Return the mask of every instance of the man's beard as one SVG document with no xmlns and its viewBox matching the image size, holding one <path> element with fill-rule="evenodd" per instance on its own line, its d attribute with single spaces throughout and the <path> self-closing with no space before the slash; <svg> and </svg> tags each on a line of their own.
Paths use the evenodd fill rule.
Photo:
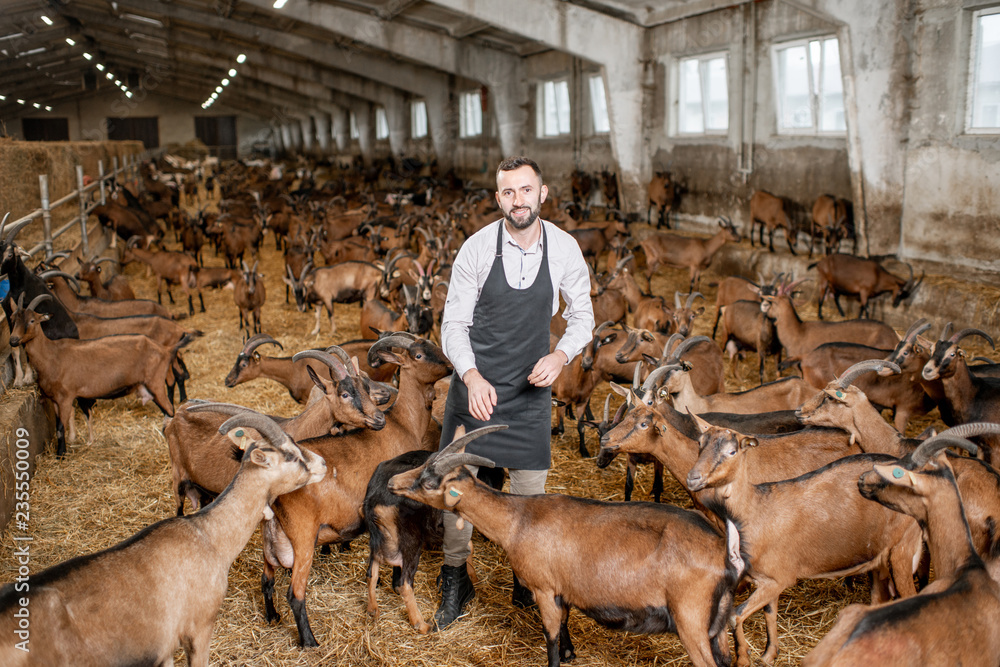
<svg viewBox="0 0 1000 667">
<path fill-rule="evenodd" d="M 519 207 L 516 209 L 512 209 L 509 213 L 505 212 L 504 217 L 516 230 L 523 230 L 529 227 L 537 220 L 540 209 L 536 209 L 528 207 Z M 522 208 L 529 208 L 530 214 L 522 221 L 519 220 L 512 215 L 515 210 L 519 210 Z"/>
</svg>

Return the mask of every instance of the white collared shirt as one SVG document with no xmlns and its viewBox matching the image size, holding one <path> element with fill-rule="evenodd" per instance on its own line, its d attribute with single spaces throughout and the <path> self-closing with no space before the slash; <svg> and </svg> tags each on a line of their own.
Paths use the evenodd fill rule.
<svg viewBox="0 0 1000 667">
<path fill-rule="evenodd" d="M 469 330 L 472 325 L 474 309 L 494 262 L 498 225 L 504 224 L 502 219 L 476 232 L 463 243 L 454 262 L 443 316 L 441 332 L 443 350 L 460 378 L 469 370 L 477 366 L 469 337 Z M 542 221 L 549 244 L 548 261 L 553 290 L 553 303 L 550 317 L 558 312 L 560 293 L 567 305 L 562 315 L 567 321 L 566 331 L 555 347 L 562 350 L 570 362 L 590 341 L 595 323 L 590 295 L 590 280 L 589 271 L 576 239 L 550 222 Z M 536 244 L 526 251 L 519 246 L 504 225 L 502 243 L 503 264 L 508 285 L 515 289 L 525 289 L 531 286 L 540 268 L 543 255 L 542 234 Z M 538 326 L 550 326 L 548 320 Z"/>
</svg>

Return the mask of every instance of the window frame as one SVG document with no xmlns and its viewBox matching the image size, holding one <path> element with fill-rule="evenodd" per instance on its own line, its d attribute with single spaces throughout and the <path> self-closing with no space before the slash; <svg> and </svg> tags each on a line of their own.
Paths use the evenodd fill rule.
<svg viewBox="0 0 1000 667">
<path fill-rule="evenodd" d="M 775 131 L 777 135 L 786 136 L 843 138 L 847 137 L 847 115 L 846 102 L 844 98 L 843 71 L 840 60 L 840 39 L 835 33 L 824 33 L 791 40 L 772 43 L 770 50 L 775 116 Z M 813 126 L 809 128 L 785 128 L 781 126 L 782 110 L 779 65 L 779 52 L 800 46 L 805 48 L 807 60 L 808 93 Z M 823 71 L 824 43 L 829 40 L 837 40 L 838 69 L 840 73 L 841 83 L 841 97 L 844 108 L 844 130 L 820 130 L 823 92 L 822 85 Z M 821 59 L 819 75 L 821 80 L 816 88 L 817 92 L 813 93 L 813 83 L 814 69 L 811 58 L 810 42 L 819 42 Z"/>
<path fill-rule="evenodd" d="M 482 108 L 482 96 L 479 88 L 460 92 L 458 100 L 459 102 L 459 139 L 476 139 L 482 137 L 484 132 L 484 116 Z M 477 109 L 478 119 L 478 131 L 474 133 L 469 133 L 467 102 L 471 98 L 475 100 L 474 108 Z"/>
<path fill-rule="evenodd" d="M 722 50 L 695 54 L 679 55 L 672 58 L 670 70 L 671 76 L 671 106 L 669 134 L 678 138 L 728 137 L 732 128 L 731 117 L 731 83 L 730 50 Z M 707 100 L 702 89 L 702 113 L 703 129 L 699 132 L 681 131 L 681 72 L 682 64 L 686 61 L 695 60 L 699 62 L 699 76 L 700 84 L 704 85 L 704 76 L 701 71 L 701 63 L 720 58 L 724 60 L 726 75 L 726 104 L 727 108 L 725 129 L 707 129 Z"/>
<path fill-rule="evenodd" d="M 535 118 L 536 139 L 543 140 L 558 140 L 568 138 L 572 136 L 573 121 L 572 116 L 572 93 L 568 76 L 564 75 L 554 78 L 536 80 L 535 93 L 536 120 Z M 545 123 L 546 107 L 544 103 L 544 87 L 552 83 L 554 96 L 556 100 L 556 114 L 557 134 L 545 134 Z M 566 84 L 566 101 L 568 105 L 566 116 L 567 129 L 563 132 L 560 126 L 562 120 L 559 116 L 558 97 L 558 84 Z"/>
<path fill-rule="evenodd" d="M 971 135 L 1000 135 L 1000 126 L 976 127 L 972 125 L 975 106 L 974 102 L 976 89 L 975 83 L 979 70 L 981 53 L 979 48 L 980 36 L 979 19 L 985 16 L 996 15 L 1000 14 L 1000 5 L 985 7 L 972 12 L 972 18 L 970 36 L 970 41 L 965 106 L 964 133 Z"/>
<path fill-rule="evenodd" d="M 429 125 L 426 104 L 426 100 L 411 100 L 410 107 L 410 138 L 416 140 L 426 139 L 429 135 Z M 417 108 L 422 109 L 422 134 L 417 134 L 418 117 Z"/>
</svg>

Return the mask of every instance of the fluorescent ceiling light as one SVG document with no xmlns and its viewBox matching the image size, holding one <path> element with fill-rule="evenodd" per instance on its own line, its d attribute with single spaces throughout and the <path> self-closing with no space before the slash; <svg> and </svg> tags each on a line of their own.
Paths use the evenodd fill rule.
<svg viewBox="0 0 1000 667">
<path fill-rule="evenodd" d="M 112 73 L 108 72 L 106 73 L 106 77 L 108 80 L 112 80 L 114 79 L 114 75 Z"/>
<path fill-rule="evenodd" d="M 52 107 L 50 106 L 46 106 L 45 109 L 47 111 L 52 111 Z"/>
<path fill-rule="evenodd" d="M 0 95 L 0 101 L 4 101 L 6 100 L 6 96 L 2 95 Z"/>
<path fill-rule="evenodd" d="M 73 46 L 77 43 L 71 38 L 66 38 L 66 40 L 65 41 L 71 46 Z"/>
<path fill-rule="evenodd" d="M 235 69 L 230 69 L 228 72 L 229 77 L 235 77 L 237 74 L 237 70 Z"/>
<path fill-rule="evenodd" d="M 41 105 L 38 103 L 33 103 L 34 108 L 39 109 L 41 108 Z"/>
<path fill-rule="evenodd" d="M 231 81 L 227 78 L 225 78 L 221 81 L 221 85 L 224 86 L 228 86 L 230 82 Z"/>
<path fill-rule="evenodd" d="M 157 19 L 129 13 L 122 13 L 122 17 L 133 21 L 145 23 L 159 27 L 163 27 L 164 26 L 163 22 Z"/>
<path fill-rule="evenodd" d="M 215 90 L 216 93 L 221 93 L 223 90 L 222 86 L 217 86 Z"/>
<path fill-rule="evenodd" d="M 117 79 L 114 82 L 115 85 L 120 87 L 121 85 L 121 81 Z"/>
<path fill-rule="evenodd" d="M 238 55 L 236 60 L 238 64 L 242 64 L 246 59 L 246 55 L 242 53 Z"/>
<path fill-rule="evenodd" d="M 18 53 L 17 57 L 32 55 L 44 52 L 46 51 L 46 47 L 37 47 L 37 48 L 22 52 Z"/>
<path fill-rule="evenodd" d="M 12 33 L 2 36 L 0 36 L 0 40 L 13 39 L 15 39 L 23 36 L 23 32 L 18 32 L 16 33 Z"/>
<path fill-rule="evenodd" d="M 105 69 L 104 65 L 100 63 L 98 63 L 97 62 L 96 67 L 99 71 L 104 71 Z"/>
<path fill-rule="evenodd" d="M 126 91 L 125 93 L 128 98 L 132 98 L 133 94 L 131 91 Z"/>
<path fill-rule="evenodd" d="M 286 4 L 287 0 L 276 0 L 273 4 L 273 8 L 277 9 L 281 9 Z"/>
<path fill-rule="evenodd" d="M 217 99 L 219 93 L 217 92 L 213 92 L 211 96 L 210 95 L 211 99 Z"/>
<path fill-rule="evenodd" d="M 85 52 L 85 53 L 82 54 L 85 59 L 89 61 L 92 60 L 93 56 L 90 54 Z"/>
<path fill-rule="evenodd" d="M 17 99 L 17 102 L 22 105 L 26 104 L 24 103 L 26 102 L 22 99 Z"/>
<path fill-rule="evenodd" d="M 46 25 L 51 26 L 53 25 L 53 21 L 45 15 L 41 15 L 40 18 Z"/>
</svg>

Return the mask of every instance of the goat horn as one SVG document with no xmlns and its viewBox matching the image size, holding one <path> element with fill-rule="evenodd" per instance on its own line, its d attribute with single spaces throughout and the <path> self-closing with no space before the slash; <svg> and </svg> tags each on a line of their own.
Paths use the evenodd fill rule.
<svg viewBox="0 0 1000 667">
<path fill-rule="evenodd" d="M 676 347 L 671 355 L 671 360 L 679 360 L 682 355 L 695 345 L 704 342 L 712 340 L 706 336 L 703 335 L 699 336 L 695 336 L 684 340 Z"/>
<path fill-rule="evenodd" d="M 443 449 L 430 458 L 426 469 L 437 474 L 443 474 L 462 465 L 476 465 L 482 467 L 495 467 L 495 463 L 488 458 L 464 453 L 465 447 L 474 440 L 482 436 L 508 428 L 508 426 L 499 424 L 476 429 L 456 439 Z"/>
<path fill-rule="evenodd" d="M 344 363 L 349 375 L 353 376 L 357 375 L 353 362 L 347 352 L 337 345 L 332 345 L 326 349 L 326 353 L 336 355 Z"/>
<path fill-rule="evenodd" d="M 244 426 L 253 428 L 274 445 L 280 447 L 290 445 L 298 449 L 294 442 L 279 426 L 272 418 L 244 407 L 241 412 L 235 414 L 223 423 L 217 431 L 221 434 L 225 434 L 239 426 Z M 219 404 L 208 404 L 196 407 L 203 407 Z"/>
<path fill-rule="evenodd" d="M 613 325 L 615 321 L 608 320 L 599 325 L 594 332 L 594 338 L 600 338 L 604 330 L 609 326 Z"/>
<path fill-rule="evenodd" d="M 610 405 L 611 398 L 612 394 L 610 392 L 606 397 L 604 408 L 603 419 L 603 423 L 607 424 L 609 419 Z"/>
<path fill-rule="evenodd" d="M 681 299 L 681 294 L 679 291 L 675 291 L 675 310 L 680 310 L 682 309 L 681 302 L 680 297 Z"/>
<path fill-rule="evenodd" d="M 621 258 L 617 263 L 615 267 L 615 272 L 621 271 L 630 260 L 634 258 L 634 254 L 630 253 Z"/>
<path fill-rule="evenodd" d="M 883 360 L 871 359 L 857 363 L 845 370 L 835 382 L 840 389 L 845 389 L 852 384 L 854 380 L 866 373 L 876 371 L 880 371 L 884 368 L 889 368 L 895 375 L 901 372 L 900 367 L 895 363 Z"/>
<path fill-rule="evenodd" d="M 957 446 L 975 456 L 978 452 L 978 447 L 966 438 L 985 434 L 1000 434 L 1000 424 L 989 422 L 972 422 L 950 428 L 931 438 L 927 439 L 910 454 L 911 461 L 918 467 L 923 465 L 935 454 L 942 449 L 949 446 Z"/>
<path fill-rule="evenodd" d="M 33 220 L 28 219 L 14 224 L 8 228 L 3 229 L 7 233 L 3 240 L 8 244 L 13 243 L 15 236 L 27 225 Z"/>
<path fill-rule="evenodd" d="M 314 359 L 323 363 L 331 369 L 335 378 L 338 382 L 347 376 L 347 370 L 340 359 L 324 351 L 309 349 L 297 353 L 292 357 L 293 363 L 305 359 Z"/>
<path fill-rule="evenodd" d="M 39 304 L 47 300 L 51 300 L 52 296 L 49 294 L 40 294 L 31 301 L 27 307 L 27 309 L 37 312 L 36 307 Z"/>
<path fill-rule="evenodd" d="M 910 326 L 904 336 L 904 341 L 912 341 L 918 335 L 932 327 L 931 323 L 925 318 L 921 318 Z"/>
<path fill-rule="evenodd" d="M 940 340 L 944 341 L 949 339 L 950 334 L 953 327 L 953 322 L 948 322 L 945 327 L 941 334 Z"/>
<path fill-rule="evenodd" d="M 65 279 L 73 285 L 75 290 L 79 292 L 80 286 L 78 280 L 73 276 L 62 271 L 53 269 L 54 270 L 48 270 L 38 274 L 41 279 L 48 279 L 54 277 L 60 277 Z"/>
<path fill-rule="evenodd" d="M 684 339 L 683 335 L 677 333 L 673 333 L 670 337 L 665 344 L 660 358 L 668 358 L 673 347 L 680 341 Z"/>
<path fill-rule="evenodd" d="M 692 307 L 693 301 L 696 297 L 700 297 L 704 300 L 704 296 L 699 292 L 693 292 L 688 296 L 685 307 L 686 309 L 690 309 Z"/>
<path fill-rule="evenodd" d="M 373 343 L 368 352 L 367 359 L 369 366 L 376 367 L 382 363 L 378 358 L 378 353 L 393 347 L 399 347 L 405 349 L 409 349 L 412 345 L 415 339 L 402 335 L 403 332 L 394 332 L 379 339 Z"/>
<path fill-rule="evenodd" d="M 264 344 L 273 344 L 277 346 L 282 350 L 284 349 L 281 343 L 276 340 L 268 334 L 259 333 L 252 336 L 246 341 L 240 355 L 249 356 L 258 347 Z"/>
<path fill-rule="evenodd" d="M 8 211 L 3 217 L 0 221 L 0 236 L 2 236 L 4 227 L 5 226 L 7 221 L 10 216 L 10 212 Z"/>
<path fill-rule="evenodd" d="M 633 376 L 632 389 L 634 391 L 640 388 L 640 384 L 639 380 L 641 373 L 641 368 L 643 363 L 642 359 L 636 363 Z"/>
<path fill-rule="evenodd" d="M 988 341 L 993 349 L 995 349 L 995 344 L 992 337 L 983 330 L 976 328 L 967 328 L 959 331 L 953 335 L 949 341 L 951 343 L 956 344 L 969 335 L 977 335 L 982 337 Z"/>
<path fill-rule="evenodd" d="M 645 393 L 657 386 L 662 376 L 666 374 L 669 371 L 679 370 L 681 366 L 675 365 L 664 365 L 658 367 L 651 372 L 643 383 L 641 388 Z"/>
</svg>

